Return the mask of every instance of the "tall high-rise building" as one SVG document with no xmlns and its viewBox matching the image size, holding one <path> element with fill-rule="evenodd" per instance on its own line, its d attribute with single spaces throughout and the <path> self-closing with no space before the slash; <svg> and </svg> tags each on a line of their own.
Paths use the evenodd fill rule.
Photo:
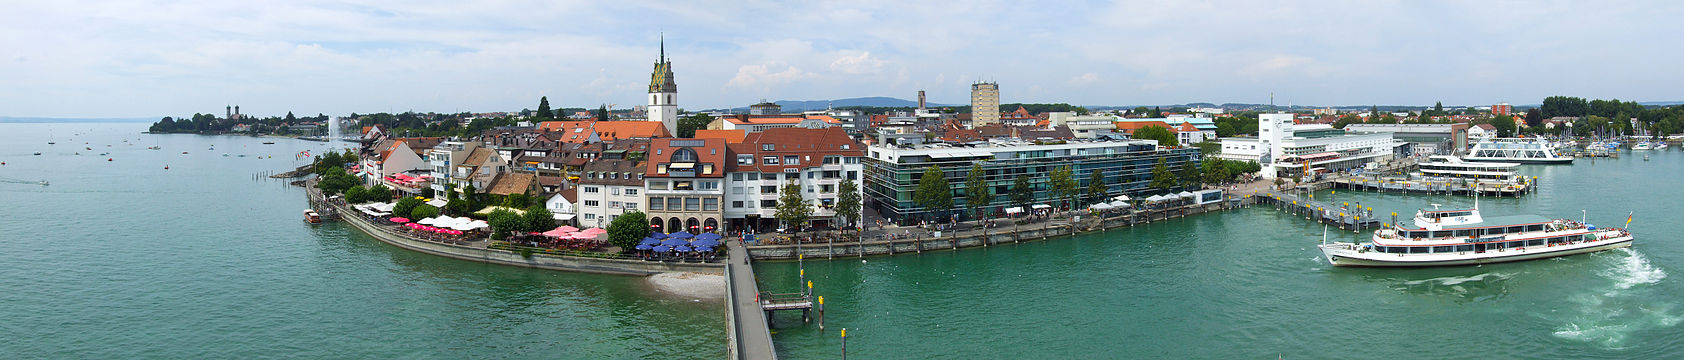
<svg viewBox="0 0 1684 360">
<path fill-rule="evenodd" d="M 676 85 L 674 81 L 670 62 L 664 57 L 664 37 L 661 44 L 661 51 L 659 61 L 655 63 L 649 88 L 648 115 L 648 121 L 656 121 L 661 122 L 669 134 L 678 134 L 677 126 Z"/>
<path fill-rule="evenodd" d="M 917 110 L 926 110 L 926 95 L 924 90 L 919 90 L 917 94 Z"/>
<path fill-rule="evenodd" d="M 971 109 L 972 115 L 971 126 L 976 127 L 1000 123 L 999 98 L 999 92 L 997 83 L 987 82 L 979 82 L 972 85 L 971 94 Z"/>
</svg>

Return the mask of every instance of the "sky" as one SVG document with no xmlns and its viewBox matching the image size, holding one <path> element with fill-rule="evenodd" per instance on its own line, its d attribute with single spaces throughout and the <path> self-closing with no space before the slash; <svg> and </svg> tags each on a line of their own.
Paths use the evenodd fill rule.
<svg viewBox="0 0 1684 360">
<path fill-rule="evenodd" d="M 877 96 L 913 99 L 924 89 L 933 103 L 968 104 L 970 83 L 999 82 L 1002 102 L 1126 105 L 1238 102 L 1310 105 L 1447 105 L 1534 104 L 1551 95 L 1644 101 L 1681 100 L 1684 21 L 1683 1 L 1231 1 L 790 1 L 523 1 L 519 0 L 165 1 L 0 0 L 0 116 L 61 117 L 160 117 L 223 112 L 225 105 L 238 105 L 250 116 L 369 113 L 386 111 L 489 112 L 536 108 L 541 95 L 555 107 L 640 106 L 664 35 L 666 56 L 673 62 L 680 108 L 694 110 L 745 106 L 763 100 L 814 100 Z"/>
</svg>

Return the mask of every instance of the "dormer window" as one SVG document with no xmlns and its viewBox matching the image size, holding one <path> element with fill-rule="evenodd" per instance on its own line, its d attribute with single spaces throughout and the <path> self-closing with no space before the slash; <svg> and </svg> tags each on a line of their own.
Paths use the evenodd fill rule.
<svg viewBox="0 0 1684 360">
<path fill-rule="evenodd" d="M 697 154 L 692 150 L 685 148 L 681 148 L 674 151 L 670 161 L 675 162 L 696 162 L 698 158 Z"/>
<path fill-rule="evenodd" d="M 775 145 L 773 144 L 762 144 L 762 151 L 774 151 L 775 149 Z"/>
</svg>

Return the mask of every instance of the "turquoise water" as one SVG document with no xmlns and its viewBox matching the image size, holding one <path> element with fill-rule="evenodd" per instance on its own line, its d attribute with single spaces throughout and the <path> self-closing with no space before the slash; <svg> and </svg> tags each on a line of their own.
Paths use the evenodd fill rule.
<svg viewBox="0 0 1684 360">
<path fill-rule="evenodd" d="M 837 329 L 848 327 L 847 353 L 860 358 L 1270 358 L 1484 359 L 1501 358 L 1684 358 L 1684 287 L 1674 275 L 1684 263 L 1684 237 L 1676 208 L 1683 197 L 1684 153 L 1674 150 L 1614 159 L 1581 160 L 1572 166 L 1526 166 L 1523 171 L 1540 177 L 1540 192 L 1517 199 L 1480 199 L 1486 215 L 1531 214 L 1578 219 L 1583 208 L 1593 224 L 1621 227 L 1629 211 L 1637 213 L 1630 229 L 1639 237 L 1632 249 L 1521 263 L 1433 269 L 1331 268 L 1314 247 L 1323 234 L 1321 226 L 1262 207 L 1198 216 L 1058 240 L 905 256 L 806 262 L 806 272 L 827 304 L 825 331 L 800 323 L 799 314 L 781 314 L 774 340 L 786 358 L 833 357 L 842 351 Z M 1317 198 L 1361 202 L 1381 213 L 1410 214 L 1430 203 L 1471 205 L 1473 198 L 1324 191 Z M 796 263 L 772 263 L 757 267 L 764 289 L 793 292 L 797 285 Z M 1363 235 L 1333 230 L 1332 240 L 1349 241 Z"/>
<path fill-rule="evenodd" d="M 250 137 L 139 134 L 148 124 L 0 124 L 0 250 L 0 358 L 722 358 L 726 354 L 722 304 L 667 297 L 649 287 L 642 278 L 523 269 L 447 259 L 392 248 L 338 222 L 312 226 L 299 221 L 306 204 L 302 189 L 258 175 L 292 169 L 298 151 L 327 149 L 326 143 L 279 139 L 272 146 Z M 156 143 L 164 150 L 145 150 Z"/>
</svg>

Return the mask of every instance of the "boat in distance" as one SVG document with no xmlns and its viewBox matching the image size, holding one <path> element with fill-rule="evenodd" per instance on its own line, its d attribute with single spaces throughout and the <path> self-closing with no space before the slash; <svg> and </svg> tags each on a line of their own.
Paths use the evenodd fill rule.
<svg viewBox="0 0 1684 360">
<path fill-rule="evenodd" d="M 1369 244 L 1337 242 L 1318 245 L 1326 259 L 1334 266 L 1403 267 L 1459 266 L 1540 259 L 1593 252 L 1631 246 L 1634 237 L 1623 228 L 1598 228 L 1592 224 L 1568 219 L 1551 219 L 1535 215 L 1518 215 L 1483 218 L 1477 207 L 1472 209 L 1438 210 L 1433 210 L 1420 210 L 1414 215 L 1413 226 L 1399 224 L 1375 231 Z"/>
<path fill-rule="evenodd" d="M 1462 159 L 1466 161 L 1505 162 L 1528 164 L 1571 164 L 1575 157 L 1558 155 L 1555 146 L 1545 139 L 1517 138 L 1497 138 L 1476 143 Z"/>
</svg>

